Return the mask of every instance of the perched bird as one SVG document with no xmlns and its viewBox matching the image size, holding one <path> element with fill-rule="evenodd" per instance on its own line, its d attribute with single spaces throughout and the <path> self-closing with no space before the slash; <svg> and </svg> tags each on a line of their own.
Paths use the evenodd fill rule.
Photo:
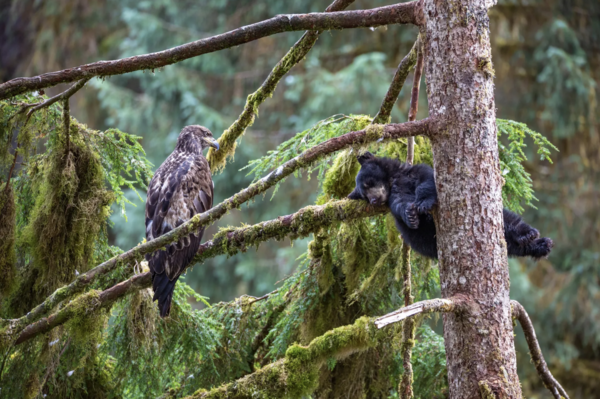
<svg viewBox="0 0 600 399">
<path fill-rule="evenodd" d="M 214 186 L 208 162 L 202 153 L 205 148 L 212 147 L 218 150 L 219 146 L 209 129 L 198 125 L 191 125 L 183 128 L 179 135 L 175 149 L 156 171 L 148 187 L 146 206 L 146 240 L 151 240 L 167 233 L 199 213 L 203 213 L 212 207 Z M 178 241 L 167 246 L 165 250 L 160 250 L 146 256 L 152 276 L 152 282 L 154 294 L 153 300 L 157 300 L 161 318 L 169 315 L 174 288 L 177 280 L 192 260 L 200 245 L 204 228 L 200 228 L 197 232 L 184 237 Z"/>
</svg>

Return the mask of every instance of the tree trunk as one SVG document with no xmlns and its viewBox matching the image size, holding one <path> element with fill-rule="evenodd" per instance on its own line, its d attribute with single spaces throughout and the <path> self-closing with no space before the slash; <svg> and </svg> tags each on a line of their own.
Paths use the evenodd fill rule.
<svg viewBox="0 0 600 399">
<path fill-rule="evenodd" d="M 494 86 L 487 10 L 494 4 L 494 0 L 445 1 L 438 0 L 424 0 L 424 17 L 426 21 L 426 77 L 430 115 L 441 118 L 446 122 L 445 130 L 432 139 L 436 183 L 439 199 L 436 220 L 442 296 L 447 298 L 464 293 L 469 299 L 469 304 L 462 314 L 446 313 L 443 318 L 450 398 L 462 399 L 473 398 L 522 398 L 516 367 L 516 361 L 509 298 L 509 280 L 506 245 L 504 240 L 501 191 L 503 180 L 500 174 L 495 119 Z"/>
</svg>

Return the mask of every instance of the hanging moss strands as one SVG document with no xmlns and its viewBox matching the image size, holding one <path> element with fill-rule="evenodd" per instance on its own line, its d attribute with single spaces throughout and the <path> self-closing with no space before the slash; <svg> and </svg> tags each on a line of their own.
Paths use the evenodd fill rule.
<svg viewBox="0 0 600 399">
<path fill-rule="evenodd" d="M 109 206 L 115 198 L 106 188 L 100 157 L 83 141 L 76 125 L 71 125 L 70 151 L 66 153 L 63 140 L 54 141 L 54 147 L 50 149 L 48 156 L 42 158 L 35 164 L 31 166 L 30 176 L 35 176 L 32 189 L 36 199 L 21 237 L 21 244 L 31 251 L 32 262 L 26 274 L 33 277 L 23 282 L 18 290 L 22 293 L 29 292 L 29 301 L 19 300 L 19 311 L 29 309 L 59 287 L 71 281 L 79 273 L 84 272 L 94 265 L 94 245 L 109 214 Z"/>
<path fill-rule="evenodd" d="M 15 285 L 16 271 L 15 234 L 15 206 L 13 189 L 10 184 L 5 187 L 0 188 L 0 297 L 5 297 L 11 292 Z"/>
</svg>

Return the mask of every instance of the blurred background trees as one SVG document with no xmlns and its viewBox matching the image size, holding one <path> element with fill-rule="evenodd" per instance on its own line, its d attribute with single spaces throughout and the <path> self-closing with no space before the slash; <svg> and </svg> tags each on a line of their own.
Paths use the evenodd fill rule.
<svg viewBox="0 0 600 399">
<path fill-rule="evenodd" d="M 600 3 L 580 0 L 501 0 L 490 12 L 498 117 L 520 121 L 549 138 L 561 151 L 552 155 L 553 164 L 540 160 L 531 145 L 526 166 L 533 179 L 537 209 L 525 208 L 525 219 L 556 242 L 551 257 L 536 264 L 520 260 L 510 260 L 511 295 L 528 309 L 550 366 L 573 397 L 588 398 L 600 394 L 600 142 L 597 93 L 600 80 Z M 118 58 L 160 50 L 281 14 L 323 11 L 330 0 L 297 2 L 221 0 L 190 1 L 76 0 L 38 1 L 34 0 L 0 1 L 0 81 L 56 70 L 98 60 Z M 204 124 L 218 136 L 239 116 L 247 95 L 256 89 L 301 33 L 297 32 L 265 38 L 246 45 L 191 59 L 155 72 L 140 72 L 93 81 L 71 101 L 71 114 L 94 129 L 115 128 L 140 136 L 149 161 L 158 166 L 172 150 L 179 131 L 187 124 Z M 242 140 L 233 163 L 215 177 L 215 204 L 235 193 L 253 181 L 241 168 L 320 120 L 340 112 L 375 115 L 395 69 L 402 57 L 410 50 L 418 31 L 415 27 L 391 26 L 372 31 L 367 29 L 325 32 L 305 59 L 286 76 Z M 219 256 L 187 273 L 186 282 L 211 302 L 230 301 L 243 294 L 260 296 L 280 286 L 275 284 L 293 273 L 309 240 L 271 242 L 232 259 Z M 220 226 L 250 224 L 285 215 L 317 200 L 317 181 L 304 176 L 287 180 L 279 189 L 287 200 L 271 200 L 271 192 L 225 217 L 205 234 L 209 238 Z M 135 206 L 126 205 L 126 216 L 115 206 L 109 233 L 110 243 L 128 250 L 144 238 L 143 204 L 132 190 L 124 193 Z M 529 363 L 525 342 L 518 332 L 519 369 L 526 397 L 548 397 Z M 406 120 L 409 97 L 406 86 L 391 117 L 394 123 Z M 351 8 L 371 8 L 391 3 L 378 0 L 358 0 Z M 65 89 L 59 86 L 46 91 L 51 95 Z M 419 119 L 426 116 L 427 106 L 421 105 Z M 422 90 L 421 104 L 427 100 Z"/>
</svg>

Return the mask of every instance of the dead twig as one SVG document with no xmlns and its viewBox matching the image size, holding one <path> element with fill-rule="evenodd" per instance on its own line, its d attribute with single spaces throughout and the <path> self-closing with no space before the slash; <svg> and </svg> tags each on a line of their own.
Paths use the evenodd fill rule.
<svg viewBox="0 0 600 399">
<path fill-rule="evenodd" d="M 524 307 L 518 302 L 511 299 L 512 317 L 519 321 L 523 330 L 529 349 L 531 357 L 537 372 L 546 388 L 551 392 L 555 399 L 569 399 L 568 395 L 564 389 L 553 376 L 549 370 L 546 362 L 544 358 L 536 336 L 534 327 Z"/>
</svg>

